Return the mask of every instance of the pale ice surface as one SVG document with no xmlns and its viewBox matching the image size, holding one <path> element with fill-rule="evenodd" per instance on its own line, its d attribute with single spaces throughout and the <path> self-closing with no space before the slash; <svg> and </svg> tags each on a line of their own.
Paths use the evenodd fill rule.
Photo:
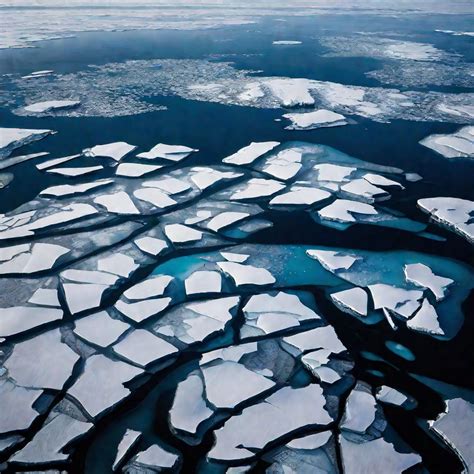
<svg viewBox="0 0 474 474">
<path fill-rule="evenodd" d="M 232 155 L 227 157 L 222 160 L 225 163 L 237 165 L 247 165 L 253 163 L 257 159 L 270 151 L 274 148 L 279 145 L 279 142 L 272 141 L 270 142 L 253 142 L 249 145 L 239 150 Z"/>
<path fill-rule="evenodd" d="M 180 145 L 170 145 L 159 143 L 152 148 L 149 152 L 144 152 L 137 155 L 138 158 L 152 159 L 159 158 L 164 159 L 175 162 L 180 161 L 188 156 L 193 152 L 197 152 L 198 150 L 186 146 Z"/>
<path fill-rule="evenodd" d="M 474 126 L 467 126 L 460 129 L 456 132 L 452 134 L 441 134 L 431 135 L 420 141 L 420 143 L 447 158 L 474 158 Z"/>
<path fill-rule="evenodd" d="M 129 144 L 125 142 L 115 142 L 101 145 L 97 145 L 91 148 L 83 150 L 83 152 L 86 156 L 95 157 L 105 157 L 110 158 L 118 162 L 127 155 L 138 147 Z"/>
<path fill-rule="evenodd" d="M 241 460 L 254 457 L 254 450 L 263 449 L 267 444 L 304 426 L 324 426 L 333 421 L 325 408 L 325 399 L 321 387 L 314 384 L 303 388 L 284 387 L 268 397 L 264 401 L 244 409 L 240 415 L 231 418 L 219 429 L 215 433 L 216 439 L 213 447 L 208 454 L 211 459 L 226 460 Z"/>
<path fill-rule="evenodd" d="M 341 114 L 336 113 L 329 110 L 322 109 L 311 112 L 283 114 L 283 117 L 291 121 L 291 125 L 286 128 L 296 130 L 310 130 L 325 127 L 331 127 L 345 125 L 347 124 L 345 117 Z"/>
<path fill-rule="evenodd" d="M 42 129 L 28 129 L 12 128 L 0 127 L 0 159 L 9 156 L 13 150 L 22 146 L 38 140 L 40 140 L 53 132 L 52 130 Z"/>
<path fill-rule="evenodd" d="M 38 102 L 25 106 L 24 109 L 26 112 L 36 114 L 43 114 L 56 111 L 56 110 L 65 109 L 76 107 L 80 105 L 80 101 L 60 100 L 56 100 L 54 101 L 50 101 Z"/>
<path fill-rule="evenodd" d="M 419 199 L 417 203 L 421 210 L 429 214 L 434 221 L 452 230 L 468 240 L 470 243 L 474 242 L 474 224 L 472 217 L 474 214 L 474 202 L 464 199 L 449 197 L 435 197 Z"/>
</svg>

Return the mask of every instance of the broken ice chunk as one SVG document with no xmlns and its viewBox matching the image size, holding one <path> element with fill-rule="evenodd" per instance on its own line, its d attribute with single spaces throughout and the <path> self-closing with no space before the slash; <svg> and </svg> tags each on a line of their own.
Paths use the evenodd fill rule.
<svg viewBox="0 0 474 474">
<path fill-rule="evenodd" d="M 127 193 L 122 191 L 116 193 L 105 195 L 101 195 L 95 198 L 94 202 L 105 207 L 108 212 L 119 214 L 140 214 L 140 212 L 132 201 Z"/>
<path fill-rule="evenodd" d="M 221 256 L 227 260 L 232 262 L 241 263 L 245 262 L 249 257 L 249 255 L 240 254 L 236 253 L 228 252 L 220 252 Z"/>
<path fill-rule="evenodd" d="M 407 327 L 411 329 L 419 332 L 426 333 L 432 335 L 437 335 L 441 336 L 445 335 L 444 330 L 440 327 L 438 315 L 435 308 L 429 303 L 428 299 L 424 299 L 420 309 L 417 312 L 414 317 L 410 319 L 407 323 Z"/>
<path fill-rule="evenodd" d="M 291 121 L 291 124 L 285 128 L 292 130 L 311 130 L 326 127 L 332 127 L 346 125 L 348 124 L 344 115 L 325 109 L 320 109 L 311 112 L 301 113 L 294 113 L 284 114 L 283 117 Z"/>
<path fill-rule="evenodd" d="M 6 379 L 0 379 L 0 405 L 2 408 L 0 411 L 0 430 L 1 434 L 12 431 L 25 430 L 29 428 L 33 422 L 39 415 L 38 411 L 33 408 L 34 403 L 40 396 L 42 392 L 39 390 L 27 389 L 16 385 L 12 382 Z"/>
<path fill-rule="evenodd" d="M 314 166 L 314 170 L 316 170 L 318 174 L 318 180 L 332 182 L 330 181 L 341 183 L 347 181 L 350 177 L 357 169 L 357 168 L 347 166 L 337 165 L 329 163 L 324 163 L 322 164 L 318 164 Z"/>
<path fill-rule="evenodd" d="M 125 472 L 161 472 L 167 470 L 177 472 L 179 466 L 181 462 L 181 458 L 178 454 L 169 451 L 156 444 L 154 444 L 144 451 L 137 454 L 125 467 Z"/>
<path fill-rule="evenodd" d="M 164 166 L 156 165 L 148 165 L 137 163 L 122 163 L 117 167 L 116 174 L 118 176 L 128 177 L 132 178 L 141 177 L 148 174 L 152 173 L 162 168 Z"/>
<path fill-rule="evenodd" d="M 374 309 L 382 309 L 384 308 L 392 311 L 399 316 L 403 318 L 410 318 L 421 305 L 420 301 L 423 296 L 423 292 L 418 290 L 407 290 L 403 288 L 399 288 L 394 286 L 381 283 L 376 283 L 378 284 L 369 285 L 368 288 L 372 296 L 374 304 Z"/>
<path fill-rule="evenodd" d="M 258 158 L 262 156 L 267 153 L 280 144 L 279 142 L 272 141 L 268 142 L 253 142 L 249 145 L 241 149 L 236 153 L 225 158 L 222 161 L 226 163 L 237 165 L 247 165 L 252 163 Z"/>
<path fill-rule="evenodd" d="M 245 265 L 234 262 L 218 262 L 217 265 L 227 274 L 232 278 L 236 286 L 239 287 L 245 285 L 268 285 L 277 282 L 270 272 L 264 268 L 255 267 L 250 265 Z"/>
<path fill-rule="evenodd" d="M 137 147 L 129 144 L 125 142 L 115 142 L 111 143 L 102 145 L 97 145 L 91 148 L 84 149 L 83 152 L 85 156 L 94 157 L 106 157 L 111 158 L 117 162 L 137 148 Z"/>
<path fill-rule="evenodd" d="M 147 202 L 159 209 L 164 209 L 168 207 L 173 206 L 178 203 L 166 193 L 158 189 L 152 188 L 142 188 L 134 191 L 133 195 L 139 200 Z"/>
<path fill-rule="evenodd" d="M 59 329 L 54 329 L 30 339 L 16 344 L 10 357 L 5 361 L 4 365 L 8 371 L 9 377 L 15 380 L 16 384 L 31 388 L 46 388 L 60 390 L 71 375 L 75 364 L 79 360 L 79 356 L 61 341 L 61 335 Z"/>
<path fill-rule="evenodd" d="M 379 200 L 386 199 L 390 197 L 389 193 L 382 189 L 372 184 L 368 180 L 362 179 L 355 179 L 341 186 L 340 190 L 351 197 L 355 199 L 359 199 L 365 202 L 372 203 Z"/>
<path fill-rule="evenodd" d="M 445 413 L 441 413 L 435 421 L 430 422 L 431 429 L 441 437 L 458 455 L 466 469 L 466 473 L 471 472 L 474 467 L 474 452 L 472 440 L 472 429 L 474 421 L 474 405 L 468 401 L 461 398 L 446 399 L 446 409 Z"/>
<path fill-rule="evenodd" d="M 343 416 L 339 427 L 343 430 L 347 430 L 355 433 L 362 434 L 366 433 L 370 426 L 374 423 L 376 414 L 376 401 L 370 390 L 370 386 L 363 383 L 359 382 L 351 392 L 347 399 Z"/>
<path fill-rule="evenodd" d="M 113 346 L 113 351 L 121 357 L 143 368 L 161 359 L 177 352 L 177 348 L 163 339 L 144 329 L 136 329 L 119 342 Z"/>
<path fill-rule="evenodd" d="M 215 408 L 225 408 L 229 409 L 234 408 L 240 403 L 272 388 L 276 383 L 248 369 L 244 365 L 230 361 L 223 361 L 216 365 L 205 366 L 201 369 L 203 374 L 205 386 L 206 398 Z"/>
<path fill-rule="evenodd" d="M 391 187 L 391 186 L 396 187 L 403 189 L 402 185 L 396 181 L 387 178 L 381 175 L 371 173 L 363 174 L 363 178 L 370 183 L 376 186 Z"/>
<path fill-rule="evenodd" d="M 153 159 L 160 158 L 172 161 L 177 162 L 182 160 L 188 156 L 193 152 L 200 151 L 186 146 L 178 145 L 170 145 L 159 143 L 152 148 L 149 152 L 144 152 L 137 155 L 138 158 Z"/>
<path fill-rule="evenodd" d="M 79 320 L 75 322 L 75 326 L 74 333 L 84 340 L 100 347 L 107 347 L 114 343 L 125 331 L 129 329 L 128 325 L 117 319 L 112 318 L 104 311 L 99 312 Z"/>
<path fill-rule="evenodd" d="M 295 177 L 302 168 L 302 154 L 301 150 L 289 148 L 281 151 L 275 155 L 268 158 L 262 166 L 262 170 L 263 172 L 283 181 L 287 181 Z"/>
<path fill-rule="evenodd" d="M 72 386 L 67 393 L 80 403 L 80 404 L 91 417 L 96 418 L 104 414 L 129 395 L 131 391 L 123 385 L 142 373 L 143 370 L 120 361 L 114 361 L 102 355 L 98 354 L 90 357 L 86 360 L 83 372 Z"/>
<path fill-rule="evenodd" d="M 322 250 L 311 250 L 306 251 L 307 255 L 318 260 L 323 267 L 327 270 L 333 272 L 340 270 L 347 270 L 351 268 L 356 261 L 362 260 L 361 257 L 346 253 L 338 251 Z"/>
<path fill-rule="evenodd" d="M 77 420 L 65 414 L 59 413 L 53 413 L 48 419 L 41 429 L 37 432 L 31 441 L 11 458 L 12 462 L 31 466 L 64 461 L 69 459 L 70 453 L 63 451 L 71 442 L 87 433 L 93 428 L 93 424 Z"/>
<path fill-rule="evenodd" d="M 81 156 L 80 154 L 75 154 L 77 155 L 72 155 L 64 157 L 52 159 L 36 165 L 37 170 L 43 170 L 51 168 L 77 158 Z"/>
<path fill-rule="evenodd" d="M 158 256 L 163 250 L 167 248 L 167 243 L 163 240 L 152 237 L 146 236 L 136 239 L 134 242 L 141 251 L 154 256 Z"/>
<path fill-rule="evenodd" d="M 120 253 L 114 253 L 106 258 L 99 259 L 98 264 L 98 269 L 101 271 L 112 273 L 116 275 L 121 276 L 126 278 L 130 276 L 131 273 L 137 269 L 139 265 L 135 263 L 134 259 L 127 255 Z"/>
<path fill-rule="evenodd" d="M 190 295 L 206 293 L 219 293 L 221 290 L 222 282 L 222 278 L 220 273 L 216 271 L 197 271 L 192 274 L 185 280 L 185 284 L 186 294 Z"/>
<path fill-rule="evenodd" d="M 311 81 L 307 79 L 278 78 L 264 81 L 264 85 L 269 88 L 271 92 L 283 107 L 305 106 L 314 105 L 315 101 L 309 91 L 311 87 Z"/>
<path fill-rule="evenodd" d="M 52 100 L 50 101 L 38 102 L 25 106 L 24 109 L 26 112 L 35 113 L 43 113 L 52 112 L 58 110 L 68 109 L 76 107 L 80 105 L 80 101 L 64 100 Z"/>
<path fill-rule="evenodd" d="M 250 216 L 250 213 L 240 212 L 235 212 L 229 211 L 218 214 L 211 219 L 207 222 L 206 227 L 215 232 L 217 232 L 224 228 L 229 226 L 246 218 Z"/>
<path fill-rule="evenodd" d="M 133 447 L 137 444 L 141 437 L 141 433 L 137 431 L 131 429 L 127 429 L 117 448 L 117 452 L 112 468 L 113 472 L 117 470 L 124 459 Z"/>
<path fill-rule="evenodd" d="M 58 293 L 56 289 L 39 288 L 36 291 L 28 301 L 28 303 L 45 306 L 49 306 L 56 307 L 60 308 L 60 305 L 58 297 Z"/>
<path fill-rule="evenodd" d="M 284 343 L 291 353 L 297 355 L 310 350 L 321 349 L 326 349 L 334 353 L 340 353 L 346 350 L 346 348 L 339 339 L 334 329 L 330 326 L 325 326 L 310 330 L 291 336 L 283 338 Z"/>
<path fill-rule="evenodd" d="M 223 427 L 215 431 L 215 444 L 208 454 L 209 459 L 223 460 L 242 460 L 254 457 L 256 452 L 264 448 L 269 444 L 303 427 L 318 426 L 324 426 L 333 421 L 325 408 L 326 401 L 320 386 L 313 384 L 302 388 L 284 387 L 261 402 L 244 409 L 241 414 L 232 417 L 226 421 Z"/>
<path fill-rule="evenodd" d="M 252 178 L 244 183 L 244 187 L 240 186 L 230 197 L 231 200 L 243 200 L 261 198 L 270 197 L 285 188 L 284 184 L 278 181 L 274 180 L 258 178 Z"/>
<path fill-rule="evenodd" d="M 368 295 L 365 290 L 359 287 L 352 288 L 331 294 L 330 296 L 334 303 L 343 311 L 356 316 L 367 316 Z"/>
<path fill-rule="evenodd" d="M 206 404 L 204 397 L 204 386 L 201 377 L 196 373 L 192 373 L 183 381 L 178 384 L 174 398 L 173 404 L 170 413 L 170 424 L 172 429 L 192 434 L 196 433 L 200 424 L 211 416 L 213 412 Z"/>
<path fill-rule="evenodd" d="M 474 202 L 463 199 L 448 197 L 435 197 L 431 198 L 419 199 L 417 203 L 421 210 L 429 214 L 433 220 L 441 225 L 449 228 L 468 240 L 469 242 L 474 243 L 474 221 L 472 217 L 474 214 Z"/>
<path fill-rule="evenodd" d="M 70 312 L 74 315 L 87 310 L 97 308 L 100 306 L 103 294 L 110 286 L 99 284 L 79 284 L 67 283 L 62 285 L 64 292 L 66 304 Z"/>
<path fill-rule="evenodd" d="M 32 307 L 24 306 L 14 306 L 7 308 L 0 308 L 0 337 L 7 337 L 22 333 L 31 329 L 40 327 L 51 322 L 62 319 L 63 315 L 63 311 L 59 309 L 51 308 Z"/>
<path fill-rule="evenodd" d="M 197 241 L 201 240 L 202 236 L 202 232 L 182 224 L 169 224 L 165 226 L 164 231 L 166 236 L 172 243 L 176 244 L 180 244 Z"/>
<path fill-rule="evenodd" d="M 20 147 L 41 139 L 54 132 L 52 130 L 10 128 L 0 127 L 0 159 L 9 156 L 13 150 Z"/>
<path fill-rule="evenodd" d="M 212 168 L 202 167 L 194 167 L 190 170 L 192 171 L 191 180 L 202 192 L 217 183 L 223 180 L 232 180 L 239 177 L 244 175 L 241 173 L 230 172 L 220 171 Z"/>
<path fill-rule="evenodd" d="M 416 401 L 410 397 L 399 391 L 389 386 L 383 385 L 377 389 L 376 394 L 377 400 L 391 405 L 404 407 L 408 409 L 412 408 L 416 405 Z"/>
<path fill-rule="evenodd" d="M 168 177 L 162 179 L 144 182 L 142 186 L 147 187 L 157 188 L 171 195 L 178 194 L 188 191 L 192 187 L 186 182 L 172 177 Z"/>
<path fill-rule="evenodd" d="M 289 40 L 277 40 L 272 42 L 273 45 L 298 45 L 303 43 L 301 41 Z"/>
<path fill-rule="evenodd" d="M 321 189 L 301 186 L 292 186 L 289 191 L 278 195 L 271 199 L 269 204 L 274 206 L 281 205 L 304 205 L 308 206 L 324 200 L 330 197 L 331 193 Z"/>
<path fill-rule="evenodd" d="M 429 266 L 419 263 L 414 264 L 409 264 L 405 265 L 404 269 L 406 280 L 413 283 L 418 286 L 430 289 L 435 296 L 437 301 L 443 300 L 448 287 L 455 282 L 452 279 L 439 276 L 434 274 Z"/>
<path fill-rule="evenodd" d="M 352 214 L 373 215 L 377 215 L 378 213 L 376 209 L 371 205 L 366 203 L 343 199 L 336 199 L 334 202 L 318 211 L 318 214 L 320 218 L 343 223 L 357 223 L 357 218 Z"/>
<path fill-rule="evenodd" d="M 173 277 L 166 275 L 160 275 L 151 277 L 133 286 L 124 292 L 124 296 L 129 300 L 139 300 L 162 296 L 170 283 L 173 279 Z"/>
<path fill-rule="evenodd" d="M 17 273 L 20 274 L 30 274 L 47 270 L 51 270 L 55 266 L 57 261 L 61 259 L 61 257 L 69 253 L 69 249 L 59 245 L 43 243 L 37 243 L 32 245 L 30 252 L 21 253 L 6 262 L 0 264 L 0 275 L 5 274 Z"/>
<path fill-rule="evenodd" d="M 421 144 L 431 149 L 447 158 L 474 158 L 474 126 L 467 126 L 460 129 L 456 132 L 452 134 L 444 134 L 431 135 L 420 141 Z"/>
<path fill-rule="evenodd" d="M 311 309 L 304 305 L 297 295 L 283 292 L 278 292 L 275 294 L 262 294 L 252 296 L 244 307 L 243 312 L 246 320 L 245 324 L 241 329 L 241 336 L 244 337 L 263 333 L 268 334 L 292 327 L 299 326 L 303 321 L 312 320 L 319 320 L 320 316 Z"/>
<path fill-rule="evenodd" d="M 45 172 L 50 173 L 61 175 L 67 177 L 73 177 L 84 176 L 95 172 L 104 169 L 102 165 L 96 165 L 98 166 L 67 168 L 68 167 L 60 168 L 50 168 Z"/>
<path fill-rule="evenodd" d="M 40 192 L 40 196 L 62 197 L 82 194 L 86 193 L 91 190 L 94 189 L 111 184 L 114 181 L 110 180 L 99 180 L 99 181 L 87 183 L 83 183 L 72 185 L 67 184 L 49 187 Z"/>
<path fill-rule="evenodd" d="M 115 308 L 126 317 L 136 323 L 140 323 L 153 316 L 161 312 L 168 307 L 171 301 L 171 298 L 157 298 L 153 299 L 149 299 L 129 304 L 121 300 L 117 301 Z"/>
<path fill-rule="evenodd" d="M 418 454 L 410 453 L 400 453 L 396 451 L 392 443 L 380 438 L 360 443 L 347 440 L 344 435 L 340 435 L 339 440 L 341 448 L 342 462 L 345 474 L 365 474 L 371 472 L 377 473 L 398 474 L 404 472 L 412 466 L 421 462 L 421 458 Z"/>
</svg>

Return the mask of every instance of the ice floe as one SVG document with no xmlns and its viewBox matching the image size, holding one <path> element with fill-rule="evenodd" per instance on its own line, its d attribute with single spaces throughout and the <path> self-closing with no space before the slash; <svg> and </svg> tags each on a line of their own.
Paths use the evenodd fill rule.
<svg viewBox="0 0 474 474">
<path fill-rule="evenodd" d="M 12 462 L 28 466 L 43 465 L 49 463 L 56 463 L 65 461 L 69 459 L 70 455 L 65 449 L 71 442 L 87 433 L 93 428 L 93 424 L 78 420 L 62 413 L 52 413 L 44 425 L 27 445 L 13 455 Z"/>
<path fill-rule="evenodd" d="M 244 409 L 241 414 L 233 417 L 226 421 L 223 427 L 215 432 L 215 444 L 208 454 L 209 458 L 223 461 L 228 460 L 242 460 L 254 457 L 255 453 L 264 448 L 270 443 L 303 427 L 318 426 L 325 426 L 333 421 L 325 408 L 326 401 L 320 386 L 315 384 L 302 388 L 296 388 L 286 387 L 282 388 L 259 403 Z"/>
<path fill-rule="evenodd" d="M 61 341 L 61 335 L 59 330 L 55 329 L 34 337 L 28 340 L 16 344 L 12 353 L 6 361 L 4 365 L 8 371 L 9 377 L 14 380 L 16 384 L 30 388 L 40 388 L 61 390 L 71 375 L 75 364 L 79 360 L 79 356 Z"/>
<path fill-rule="evenodd" d="M 310 112 L 300 113 L 294 113 L 284 114 L 283 117 L 291 121 L 291 124 L 285 128 L 292 130 L 310 130 L 325 127 L 332 127 L 346 125 L 348 123 L 344 115 L 324 109 L 321 109 Z"/>
<path fill-rule="evenodd" d="M 421 210 L 429 214 L 434 221 L 454 231 L 472 243 L 474 242 L 474 223 L 472 220 L 474 213 L 474 202 L 464 199 L 449 197 L 435 197 L 419 199 L 417 203 Z"/>
<path fill-rule="evenodd" d="M 437 301 L 444 299 L 444 298 L 449 286 L 455 282 L 451 279 L 434 274 L 430 267 L 420 263 L 412 264 L 405 265 L 404 270 L 407 281 L 414 283 L 417 286 L 424 288 L 428 288 L 434 295 Z"/>
<path fill-rule="evenodd" d="M 59 309 L 42 307 L 20 306 L 14 306 L 6 308 L 0 308 L 0 337 L 4 338 L 22 333 L 35 328 L 38 328 L 54 321 L 62 320 L 63 315 L 63 311 Z"/>
<path fill-rule="evenodd" d="M 218 293 L 221 291 L 222 283 L 222 278 L 220 273 L 215 271 L 196 271 L 185 280 L 185 284 L 186 294 L 189 295 L 207 293 Z"/>
<path fill-rule="evenodd" d="M 97 313 L 81 319 L 75 322 L 75 326 L 74 333 L 87 342 L 100 347 L 107 347 L 114 343 L 123 333 L 129 329 L 129 325 L 117 319 L 111 318 L 106 311 L 101 311 Z"/>
<path fill-rule="evenodd" d="M 464 465 L 467 473 L 474 467 L 474 453 L 471 440 L 472 436 L 472 425 L 474 418 L 474 405 L 468 401 L 461 398 L 454 398 L 446 400 L 446 412 L 441 414 L 438 418 L 430 423 L 432 430 L 438 435 L 458 454 Z"/>
<path fill-rule="evenodd" d="M 125 466 L 125 472 L 139 472 L 144 471 L 159 472 L 163 472 L 167 470 L 172 472 L 176 472 L 181 462 L 181 457 L 174 452 L 169 451 L 158 445 L 154 444 L 145 450 L 139 453 L 131 459 L 130 463 Z"/>
<path fill-rule="evenodd" d="M 115 142 L 101 145 L 97 145 L 91 148 L 84 149 L 83 152 L 85 156 L 96 157 L 105 157 L 110 158 L 118 162 L 127 155 L 136 149 L 137 147 L 129 144 L 125 142 Z"/>
<path fill-rule="evenodd" d="M 117 448 L 117 453 L 116 457 L 112 466 L 112 470 L 115 471 L 117 470 L 127 455 L 139 441 L 142 434 L 139 432 L 131 429 L 127 429 Z"/>
<path fill-rule="evenodd" d="M 452 134 L 444 134 L 431 135 L 419 142 L 421 144 L 431 149 L 447 158 L 474 158 L 474 126 L 467 126 L 460 129 L 456 132 Z"/>
<path fill-rule="evenodd" d="M 163 339 L 143 329 L 136 329 L 119 342 L 113 346 L 113 352 L 126 360 L 141 367 L 144 367 L 172 354 L 179 352 L 177 348 Z"/>
<path fill-rule="evenodd" d="M 204 398 L 204 383 L 200 376 L 196 374 L 192 374 L 178 384 L 174 398 L 173 404 L 170 411 L 170 425 L 172 429 L 195 435 L 200 424 L 206 420 L 213 414 L 213 410 L 208 407 Z"/>
<path fill-rule="evenodd" d="M 56 111 L 56 110 L 67 109 L 80 106 L 80 101 L 62 100 L 55 100 L 53 101 L 48 101 L 38 102 L 25 106 L 24 109 L 26 112 L 36 114 L 43 114 Z"/>
<path fill-rule="evenodd" d="M 256 160 L 262 156 L 267 153 L 280 144 L 280 142 L 271 141 L 267 142 L 253 142 L 249 145 L 241 149 L 237 152 L 232 155 L 223 159 L 224 164 L 225 163 L 237 165 L 247 165 L 251 164 Z"/>
<path fill-rule="evenodd" d="M 114 407 L 118 403 L 129 395 L 131 391 L 123 385 L 134 378 L 142 372 L 143 370 L 120 361 L 114 361 L 102 355 L 98 354 L 90 357 L 86 360 L 83 372 L 72 386 L 67 392 L 69 396 L 73 397 L 84 409 L 91 417 L 96 418 L 102 415 Z"/>
<path fill-rule="evenodd" d="M 299 45 L 303 43 L 301 41 L 293 40 L 276 40 L 271 43 L 274 45 Z"/>
<path fill-rule="evenodd" d="M 1 127 L 0 130 L 0 158 L 8 157 L 14 149 L 18 148 L 43 138 L 53 133 L 52 130 L 9 128 Z"/>
<path fill-rule="evenodd" d="M 264 268 L 255 267 L 247 264 L 242 264 L 234 262 L 218 262 L 218 266 L 227 274 L 230 275 L 237 287 L 248 285 L 267 285 L 275 283 L 276 280 L 268 270 Z"/>
<path fill-rule="evenodd" d="M 154 159 L 159 158 L 175 162 L 181 161 L 192 153 L 199 150 L 185 146 L 179 145 L 170 145 L 159 143 L 152 148 L 149 152 L 144 152 L 137 155 L 137 157 L 141 158 L 150 159 Z"/>
<path fill-rule="evenodd" d="M 95 165 L 97 166 L 81 167 L 74 168 L 70 167 L 56 168 L 51 168 L 47 170 L 47 173 L 57 174 L 62 176 L 69 177 L 75 177 L 87 175 L 103 169 L 103 166 L 99 165 Z"/>
<path fill-rule="evenodd" d="M 116 175 L 119 176 L 134 178 L 138 178 L 154 172 L 162 168 L 162 166 L 158 165 L 149 165 L 138 163 L 121 163 L 117 168 Z"/>
</svg>

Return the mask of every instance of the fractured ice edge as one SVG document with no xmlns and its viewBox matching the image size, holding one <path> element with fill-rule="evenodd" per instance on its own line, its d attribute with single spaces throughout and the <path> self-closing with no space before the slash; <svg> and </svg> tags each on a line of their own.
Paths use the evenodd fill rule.
<svg viewBox="0 0 474 474">
<path fill-rule="evenodd" d="M 31 114 L 25 108 L 25 104 L 61 100 L 81 101 L 80 105 L 70 109 L 46 111 L 42 114 L 73 116 L 110 116 L 129 115 L 164 109 L 159 103 L 159 96 L 175 95 L 185 99 L 262 108 L 305 108 L 304 113 L 322 109 L 344 115 L 355 115 L 381 122 L 397 119 L 462 123 L 470 123 L 474 120 L 473 93 L 452 94 L 433 92 L 407 91 L 402 93 L 398 90 L 373 87 L 350 86 L 337 83 L 298 78 L 251 76 L 252 71 L 236 70 L 230 63 L 182 59 L 166 59 L 162 60 L 141 60 L 92 66 L 82 72 L 38 78 L 33 81 L 11 76 L 1 78 L 7 92 L 0 94 L 0 104 L 11 108 L 19 115 Z M 142 97 L 155 97 L 157 104 L 143 101 Z"/>
<path fill-rule="evenodd" d="M 105 180 L 75 182 L 74 172 L 66 183 L 43 190 L 35 199 L 0 217 L 0 407 L 0 458 L 12 469 L 66 468 L 101 420 L 120 416 L 120 410 L 139 389 L 147 391 L 165 367 L 177 379 L 167 421 L 173 437 L 191 446 L 201 445 L 209 433 L 213 440 L 198 463 L 217 472 L 250 468 L 256 461 L 265 461 L 270 472 L 341 472 L 401 472 L 424 461 L 395 431 L 383 414 L 387 404 L 411 411 L 418 401 L 412 394 L 384 383 L 374 389 L 351 374 L 355 363 L 337 326 L 330 325 L 322 308 L 332 305 L 341 318 L 355 318 L 365 325 L 381 324 L 391 335 L 385 344 L 395 354 L 413 362 L 419 353 L 415 344 L 397 342 L 397 328 L 406 328 L 410 334 L 443 340 L 454 338 L 463 324 L 462 305 L 474 285 L 472 269 L 451 259 L 405 251 L 382 252 L 314 246 L 244 243 L 248 236 L 271 225 L 272 212 L 307 211 L 316 222 L 342 229 L 355 224 L 385 225 L 424 235 L 426 223 L 412 221 L 379 205 L 404 190 L 404 171 L 362 161 L 326 146 L 297 142 L 254 143 L 225 158 L 222 165 L 182 167 L 168 172 L 166 167 L 197 151 L 184 146 L 159 144 L 128 162 L 136 146 L 122 142 L 94 146 L 70 157 L 47 159 L 39 169 L 46 172 L 83 154 L 115 165 L 116 174 Z M 124 431 L 109 467 L 125 472 L 180 471 L 184 457 L 169 440 L 150 440 L 130 425 Z M 472 407 L 466 399 L 448 400 L 446 413 L 425 428 L 444 446 L 454 450 L 467 467 L 473 460 L 472 447 L 464 442 L 472 437 Z M 14 132 L 6 147 L 32 135 L 32 131 Z M 152 166 L 145 176 L 124 165 Z M 464 416 L 461 436 L 453 427 Z M 447 207 L 450 214 L 456 202 L 452 199 Z M 428 202 L 419 204 L 434 213 Z M 178 362 L 187 355 L 185 366 Z"/>
</svg>

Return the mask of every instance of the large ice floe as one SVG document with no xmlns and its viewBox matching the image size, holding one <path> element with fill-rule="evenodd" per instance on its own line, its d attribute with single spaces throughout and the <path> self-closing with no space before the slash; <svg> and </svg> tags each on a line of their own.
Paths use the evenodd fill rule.
<svg viewBox="0 0 474 474">
<path fill-rule="evenodd" d="M 466 239 L 470 242 L 474 242 L 474 202 L 465 199 L 446 197 L 435 197 L 431 198 L 418 199 L 418 205 L 422 211 L 427 212 L 435 222 L 455 232 Z"/>
<path fill-rule="evenodd" d="M 303 78 L 252 76 L 252 71 L 238 70 L 231 63 L 184 59 L 164 59 L 160 60 L 136 60 L 90 67 L 84 71 L 56 76 L 44 80 L 48 82 L 42 90 L 38 89 L 37 81 L 27 81 L 14 77 L 4 77 L 9 92 L 0 95 L 0 104 L 14 108 L 17 114 L 29 114 L 22 106 L 26 102 L 42 102 L 54 100 L 59 96 L 69 100 L 80 100 L 80 107 L 68 110 L 56 110 L 55 115 L 80 116 L 109 116 L 128 115 L 163 109 L 158 103 L 145 102 L 142 97 L 177 95 L 186 99 L 263 108 L 279 108 L 306 107 L 305 114 L 321 109 L 342 115 L 357 115 L 381 122 L 399 119 L 422 121 L 446 121 L 465 124 L 473 121 L 472 93 L 452 94 L 448 93 L 413 91 L 401 92 L 397 89 L 355 86 Z M 319 114 L 317 121 L 326 120 Z M 309 118 L 299 117 L 298 122 Z M 70 98 L 73 89 L 75 96 Z"/>
<path fill-rule="evenodd" d="M 470 126 L 462 128 L 453 134 L 443 135 L 431 135 L 422 140 L 420 143 L 425 146 L 431 149 L 447 158 L 474 158 L 474 127 Z"/>
<path fill-rule="evenodd" d="M 167 168 L 197 151 L 187 146 L 159 144 L 131 159 L 135 146 L 121 141 L 93 146 L 75 155 L 47 159 L 36 166 L 40 172 L 67 169 L 31 201 L 0 216 L 0 407 L 0 451 L 0 460 L 11 470 L 71 469 L 94 443 L 100 443 L 101 459 L 108 468 L 129 473 L 189 470 L 186 444 L 194 451 L 199 470 L 240 472 L 263 461 L 271 472 L 352 472 L 401 472 L 424 463 L 424 454 L 404 442 L 384 413 L 394 409 L 413 413 L 418 399 L 394 377 L 368 386 L 363 370 L 355 372 L 354 341 L 377 327 L 377 338 L 391 358 L 391 368 L 398 363 L 413 364 L 426 355 L 424 344 L 442 344 L 458 335 L 464 320 L 462 307 L 473 288 L 473 272 L 468 266 L 447 258 L 408 251 L 374 251 L 315 245 L 259 244 L 249 242 L 253 236 L 277 223 L 280 213 L 304 212 L 313 226 L 328 225 L 343 232 L 353 225 L 385 226 L 425 237 L 426 221 L 416 223 L 396 210 L 397 199 L 409 181 L 403 170 L 362 161 L 326 146 L 299 142 L 280 143 L 271 141 L 252 143 L 224 158 L 222 164 Z M 440 451 L 451 445 L 463 460 L 469 459 L 469 449 L 448 421 L 471 408 L 449 401 L 451 415 L 441 415 L 428 433 L 436 433 Z M 453 210 L 451 199 L 438 219 L 450 226 L 470 225 L 470 209 Z M 115 174 L 99 179 L 75 166 L 59 167 L 85 156 Z M 441 206 L 419 202 L 435 216 Z M 280 81 L 272 90 L 282 93 Z M 461 430 L 469 432 L 467 420 Z"/>
</svg>

